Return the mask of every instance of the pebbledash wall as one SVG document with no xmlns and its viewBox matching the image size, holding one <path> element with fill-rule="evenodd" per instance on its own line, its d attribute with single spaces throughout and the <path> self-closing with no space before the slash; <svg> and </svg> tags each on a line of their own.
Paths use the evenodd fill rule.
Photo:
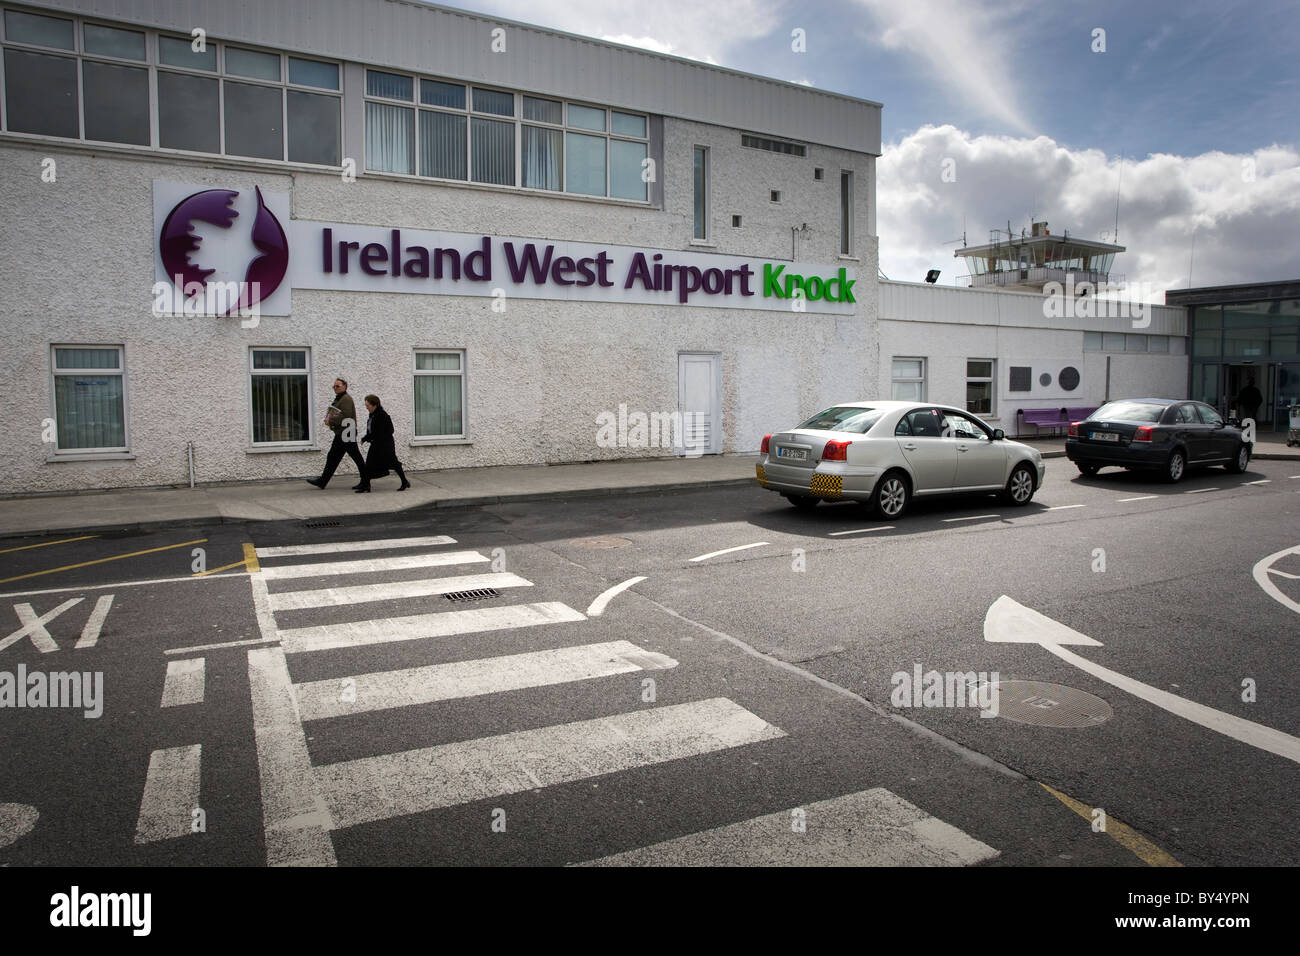
<svg viewBox="0 0 1300 956">
<path fill-rule="evenodd" d="M 601 413 L 669 413 L 681 409 L 680 354 L 716 355 L 720 381 L 719 452 L 752 452 L 765 432 L 846 397 L 887 391 L 877 333 L 875 166 L 881 128 L 878 104 L 526 26 L 398 0 L 265 0 L 253 4 L 134 0 L 66 0 L 38 5 L 0 3 L 0 10 L 72 20 L 76 50 L 30 47 L 32 20 L 6 31 L 4 51 L 16 70 L 33 55 L 80 57 L 87 23 L 146 33 L 150 104 L 150 145 L 132 146 L 15 130 L 15 92 L 0 137 L 0 309 L 6 334 L 0 348 L 0 402 L 11 414 L 7 493 L 187 483 L 189 442 L 198 482 L 303 476 L 318 473 L 331 434 L 320 425 L 335 376 L 345 377 L 362 416 L 361 396 L 377 392 L 396 423 L 398 453 L 410 469 L 561 462 L 675 454 L 671 447 L 608 447 L 597 441 Z M 505 288 L 504 312 L 490 295 L 425 294 L 367 291 L 292 288 L 289 315 L 262 314 L 257 320 L 160 314 L 154 309 L 158 261 L 157 190 L 180 187 L 288 197 L 291 271 L 321 250 L 296 245 L 309 223 L 332 225 L 341 240 L 350 226 L 463 234 L 468 248 L 488 236 L 498 255 L 505 237 L 606 246 L 619 257 L 618 281 L 636 250 L 672 261 L 705 252 L 757 270 L 752 287 L 761 292 L 763 263 L 852 280 L 855 303 L 763 303 L 763 307 L 722 308 L 698 291 L 684 304 L 665 292 L 653 304 L 528 297 L 498 272 L 490 286 Z M 364 100 L 366 68 L 503 90 L 644 115 L 657 174 L 642 202 L 367 172 Z M 208 44 L 317 58 L 338 64 L 343 104 L 338 166 L 325 166 L 160 148 L 158 35 L 188 39 L 193 27 L 204 27 Z M 49 420 L 56 417 L 55 347 L 121 347 L 126 451 L 65 450 L 50 442 Z M 309 358 L 309 437 L 299 446 L 253 442 L 250 349 L 303 349 Z M 463 354 L 463 438 L 420 441 L 413 431 L 415 356 L 422 348 Z M 696 240 L 695 148 L 707 148 L 707 239 Z M 850 173 L 847 236 L 841 205 L 844 172 Z M 497 28 L 504 30 L 506 52 L 489 52 Z M 340 173 L 346 157 L 356 159 L 355 182 Z"/>
</svg>

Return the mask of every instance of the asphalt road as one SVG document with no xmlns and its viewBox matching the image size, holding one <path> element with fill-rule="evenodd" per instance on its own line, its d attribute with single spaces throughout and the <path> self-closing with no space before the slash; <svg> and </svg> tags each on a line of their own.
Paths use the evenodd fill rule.
<svg viewBox="0 0 1300 956">
<path fill-rule="evenodd" d="M 1300 553 L 1262 560 L 1300 545 L 1300 470 L 1292 462 L 1254 462 L 1246 476 L 1208 470 L 1174 487 L 1120 472 L 1082 479 L 1065 460 L 1050 461 L 1046 485 L 1025 509 L 989 497 L 923 502 L 887 526 L 846 503 L 801 513 L 758 486 L 409 513 L 396 520 L 309 528 L 298 522 L 0 541 L 0 705 L 6 672 L 103 674 L 98 704 L 0 708 L 0 865 L 340 863 L 562 864 L 583 862 L 974 863 L 991 866 L 1295 865 L 1300 719 L 1293 649 L 1300 622 Z M 898 698 L 916 670 L 978 677 L 999 715 L 985 718 L 969 698 Z M 1071 711 L 1066 691 L 1008 683 L 1035 680 L 1092 694 Z M 493 597 L 451 602 L 442 591 L 494 586 Z M 596 613 L 596 598 L 633 577 L 642 577 Z M 1061 722 L 1070 710 L 1082 727 L 1041 726 L 1008 715 Z M 989 614 L 1004 595 L 1030 612 Z"/>
</svg>

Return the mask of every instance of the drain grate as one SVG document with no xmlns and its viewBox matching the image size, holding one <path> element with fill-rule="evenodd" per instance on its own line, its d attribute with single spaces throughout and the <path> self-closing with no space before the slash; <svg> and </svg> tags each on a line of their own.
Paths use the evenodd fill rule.
<svg viewBox="0 0 1300 956">
<path fill-rule="evenodd" d="M 469 602 L 483 600 L 493 598 L 499 596 L 498 591 L 492 588 L 482 588 L 469 590 L 449 592 L 444 595 L 449 601 L 458 602 Z"/>
<path fill-rule="evenodd" d="M 305 523 L 304 527 L 309 528 L 335 527 L 340 525 L 342 521 L 336 520 L 319 520 L 317 521 L 309 521 Z"/>
<path fill-rule="evenodd" d="M 1056 728 L 1079 728 L 1095 726 L 1108 720 L 1113 716 L 1113 709 L 1105 700 L 1087 692 L 1063 685 L 1034 681 L 1002 681 L 997 684 L 998 696 L 998 715 L 1019 723 Z"/>
</svg>

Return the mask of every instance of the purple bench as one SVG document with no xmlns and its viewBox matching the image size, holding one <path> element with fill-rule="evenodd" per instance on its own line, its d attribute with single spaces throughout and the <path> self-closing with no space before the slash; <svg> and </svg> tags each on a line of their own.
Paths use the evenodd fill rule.
<svg viewBox="0 0 1300 956">
<path fill-rule="evenodd" d="M 1086 407 L 1069 408 L 1019 409 L 1017 413 L 1021 421 L 1026 424 L 1031 424 L 1035 426 L 1039 435 L 1045 429 L 1068 429 L 1071 423 L 1087 417 L 1097 409 Z M 1018 427 L 1017 435 L 1021 434 Z"/>
</svg>

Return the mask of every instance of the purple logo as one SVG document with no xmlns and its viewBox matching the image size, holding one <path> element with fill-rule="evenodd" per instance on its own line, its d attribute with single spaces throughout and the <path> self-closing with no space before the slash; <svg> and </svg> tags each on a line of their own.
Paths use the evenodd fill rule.
<svg viewBox="0 0 1300 956">
<path fill-rule="evenodd" d="M 159 239 L 161 259 L 167 275 L 175 281 L 187 298 L 198 295 L 207 289 L 208 279 L 216 270 L 202 268 L 192 261 L 198 257 L 203 237 L 192 232 L 195 222 L 230 230 L 239 213 L 230 206 L 239 193 L 231 190 L 209 189 L 192 194 L 178 203 L 168 214 L 164 221 Z M 249 264 L 239 291 L 239 300 L 228 308 L 224 315 L 237 308 L 244 310 L 271 296 L 281 284 L 287 272 L 289 257 L 287 236 L 279 221 L 267 206 L 259 188 L 255 187 L 258 204 L 251 236 L 253 244 L 260 253 Z"/>
</svg>

